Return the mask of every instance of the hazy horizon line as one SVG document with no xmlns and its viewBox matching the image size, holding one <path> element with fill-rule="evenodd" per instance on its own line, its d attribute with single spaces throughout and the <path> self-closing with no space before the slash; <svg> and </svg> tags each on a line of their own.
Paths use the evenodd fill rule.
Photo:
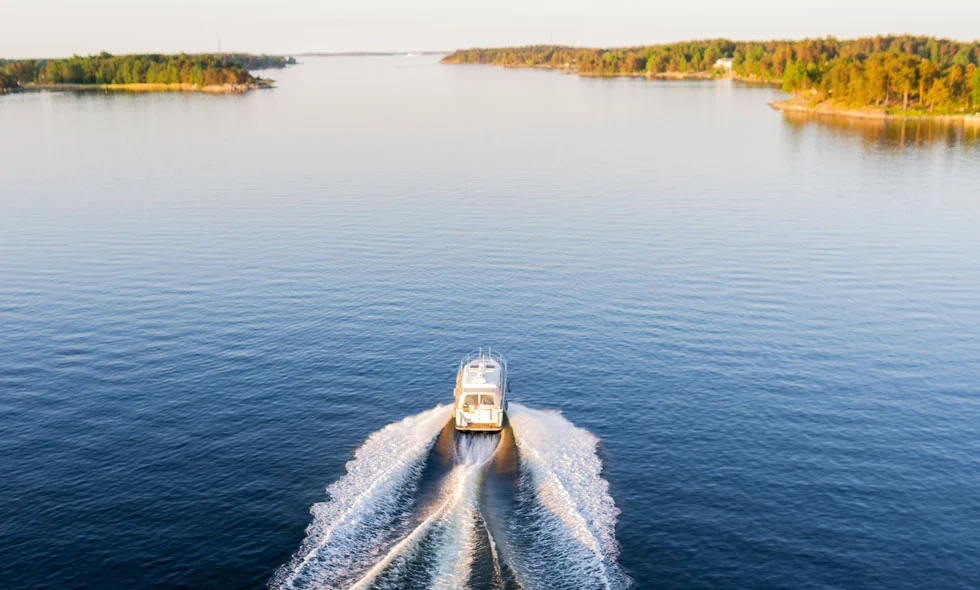
<svg viewBox="0 0 980 590">
<path fill-rule="evenodd" d="M 239 53 L 257 55 L 295 56 L 375 56 L 417 54 L 431 55 L 448 54 L 464 49 L 496 49 L 510 47 L 549 46 L 582 49 L 615 49 L 667 45 L 689 42 L 713 40 L 726 40 L 734 42 L 769 42 L 784 41 L 797 42 L 813 39 L 826 39 L 851 40 L 881 37 L 926 37 L 962 43 L 980 43 L 980 39 L 959 39 L 949 36 L 942 36 L 908 32 L 901 33 L 889 32 L 857 36 L 840 36 L 828 34 L 822 36 L 778 37 L 749 39 L 721 36 L 692 37 L 678 40 L 633 44 L 585 45 L 556 42 L 536 42 L 516 44 L 503 44 L 473 45 L 451 49 L 421 49 L 399 50 L 375 49 L 325 50 L 311 49 L 287 52 L 251 51 L 246 50 L 200 51 L 151 51 L 107 52 L 113 55 L 175 55 L 183 53 L 189 54 L 230 54 Z M 62 57 L 14 57 L 6 58 L 0 54 L 0 59 L 13 60 L 48 59 L 64 59 L 76 56 L 85 56 L 98 55 L 102 52 L 76 53 Z"/>
</svg>

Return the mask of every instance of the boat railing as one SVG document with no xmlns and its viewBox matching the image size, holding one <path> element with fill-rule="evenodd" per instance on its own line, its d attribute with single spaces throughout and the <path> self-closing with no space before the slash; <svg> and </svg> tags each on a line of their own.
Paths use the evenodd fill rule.
<svg viewBox="0 0 980 590">
<path fill-rule="evenodd" d="M 487 358 L 497 361 L 502 366 L 503 372 L 506 376 L 507 366 L 507 362 L 505 357 L 501 353 L 492 351 L 489 347 L 485 350 L 482 348 L 475 352 L 469 353 L 460 361 L 459 368 L 460 371 L 467 365 L 475 360 L 479 360 L 483 358 Z"/>
</svg>

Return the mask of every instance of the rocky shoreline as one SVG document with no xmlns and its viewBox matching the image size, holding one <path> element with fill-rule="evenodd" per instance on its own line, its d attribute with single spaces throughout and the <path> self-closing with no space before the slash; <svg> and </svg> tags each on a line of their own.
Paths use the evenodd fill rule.
<svg viewBox="0 0 980 590">
<path fill-rule="evenodd" d="M 210 94 L 242 94 L 254 90 L 274 88 L 274 81 L 266 79 L 257 79 L 253 82 L 244 84 L 230 84 L 199 86 L 191 84 L 181 83 L 170 84 L 154 83 L 106 84 L 26 84 L 9 90 L 13 91 L 29 92 L 34 91 L 92 91 L 96 90 L 132 92 L 200 92 Z"/>
<path fill-rule="evenodd" d="M 814 104 L 797 99 L 791 99 L 782 101 L 773 101 L 769 103 L 772 108 L 784 112 L 801 113 L 821 116 L 883 121 L 889 120 L 904 121 L 930 121 L 959 122 L 973 124 L 980 124 L 980 113 L 974 114 L 939 115 L 925 115 L 898 113 L 889 113 L 885 109 L 872 107 L 858 108 L 847 108 L 827 101 Z"/>
<path fill-rule="evenodd" d="M 591 72 L 582 72 L 572 66 L 564 67 L 541 64 L 530 65 L 510 64 L 475 63 L 451 61 L 444 59 L 441 63 L 447 65 L 476 65 L 500 67 L 511 69 L 533 69 L 557 71 L 569 75 L 575 75 L 588 78 L 644 78 L 652 80 L 687 81 L 706 81 L 724 79 L 730 79 L 739 83 L 770 86 L 780 86 L 782 81 L 759 78 L 737 76 L 730 73 L 717 74 L 703 71 L 691 72 L 670 71 L 662 72 L 617 72 L 613 73 Z"/>
</svg>

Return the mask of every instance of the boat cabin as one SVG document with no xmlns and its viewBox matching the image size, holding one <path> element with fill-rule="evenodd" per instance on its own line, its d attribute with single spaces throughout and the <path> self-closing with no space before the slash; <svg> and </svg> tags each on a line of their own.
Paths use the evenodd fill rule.
<svg viewBox="0 0 980 590">
<path fill-rule="evenodd" d="M 457 430 L 464 431 L 481 431 L 496 432 L 503 428 L 506 410 L 506 396 L 508 389 L 506 360 L 501 354 L 482 350 L 478 353 L 469 355 L 460 363 L 454 395 L 455 400 L 454 419 Z"/>
</svg>

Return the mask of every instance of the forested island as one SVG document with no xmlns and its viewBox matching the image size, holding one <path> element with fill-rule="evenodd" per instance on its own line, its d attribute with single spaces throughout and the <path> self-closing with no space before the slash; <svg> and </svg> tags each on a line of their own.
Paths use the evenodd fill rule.
<svg viewBox="0 0 980 590">
<path fill-rule="evenodd" d="M 553 68 L 588 76 L 641 76 L 673 79 L 730 77 L 738 80 L 778 84 L 793 98 L 772 104 L 775 108 L 867 117 L 964 116 L 980 112 L 980 42 L 967 43 L 922 36 L 893 35 L 840 41 L 832 37 L 794 41 L 735 41 L 719 39 L 623 48 L 600 49 L 545 45 L 459 50 L 443 59 L 446 64 L 488 64 L 509 67 Z"/>
<path fill-rule="evenodd" d="M 272 87 L 272 81 L 253 76 L 248 71 L 271 68 L 281 68 L 297 63 L 293 57 L 244 54 L 240 53 L 163 55 L 159 54 L 114 55 L 105 52 L 91 56 L 75 56 L 65 59 L 0 60 L 0 90 L 25 89 L 56 89 L 97 88 L 143 90 L 198 90 L 206 92 L 241 92 L 252 89 Z"/>
</svg>

